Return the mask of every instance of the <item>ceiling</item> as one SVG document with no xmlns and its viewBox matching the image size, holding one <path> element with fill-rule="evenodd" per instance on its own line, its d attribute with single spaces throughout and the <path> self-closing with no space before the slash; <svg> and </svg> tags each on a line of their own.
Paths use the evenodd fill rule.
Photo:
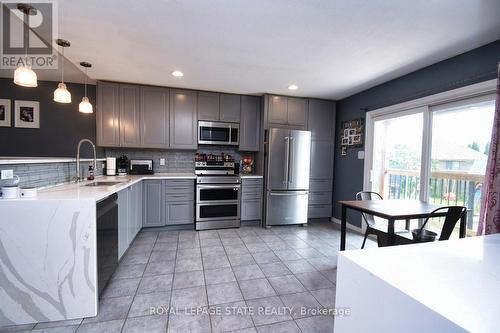
<svg viewBox="0 0 500 333">
<path fill-rule="evenodd" d="M 412 1 L 390 0 L 302 0 L 160 0 L 152 2 L 132 0 L 59 0 L 60 21 L 59 32 L 61 37 L 70 40 L 72 44 L 66 51 L 67 58 L 76 65 L 84 59 L 94 65 L 89 74 L 91 78 L 137 83 L 249 94 L 271 93 L 335 99 L 339 99 L 445 59 L 500 39 L 500 0 L 426 0 Z M 176 69 L 184 71 L 184 78 L 176 78 L 169 74 Z M 291 83 L 299 85 L 298 90 L 292 92 L 286 88 Z"/>
</svg>

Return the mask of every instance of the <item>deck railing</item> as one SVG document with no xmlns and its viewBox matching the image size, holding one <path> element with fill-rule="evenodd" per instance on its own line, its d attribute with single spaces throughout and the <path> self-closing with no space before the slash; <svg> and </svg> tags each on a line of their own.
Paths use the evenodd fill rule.
<svg viewBox="0 0 500 333">
<path fill-rule="evenodd" d="M 462 205 L 468 208 L 467 229 L 468 234 L 473 234 L 476 229 L 481 200 L 482 190 L 482 185 L 484 181 L 484 175 L 471 174 L 460 171 L 432 171 L 431 176 L 429 190 L 429 202 L 439 205 Z M 393 169 L 387 169 L 384 174 L 384 186 L 385 192 L 383 196 L 389 199 L 419 199 L 420 191 L 420 171 Z"/>
</svg>

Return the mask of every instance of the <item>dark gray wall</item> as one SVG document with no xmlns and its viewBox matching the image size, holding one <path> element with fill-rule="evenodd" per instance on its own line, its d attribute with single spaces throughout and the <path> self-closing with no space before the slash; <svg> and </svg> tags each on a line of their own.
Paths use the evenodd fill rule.
<svg viewBox="0 0 500 333">
<path fill-rule="evenodd" d="M 497 66 L 500 60 L 500 40 L 438 63 L 364 91 L 339 101 L 337 105 L 337 133 L 340 133 L 340 125 L 342 121 L 348 120 L 365 116 L 366 108 L 371 110 L 438 93 L 487 80 L 497 78 Z M 347 156 L 340 156 L 338 135 L 336 141 L 334 183 L 334 216 L 340 219 L 341 211 L 338 200 L 352 200 L 357 192 L 362 190 L 364 161 L 357 159 L 357 152 L 363 149 L 352 149 L 347 151 Z M 348 213 L 348 220 L 354 224 L 361 221 L 359 215 L 352 213 Z"/>
<path fill-rule="evenodd" d="M 84 95 L 84 85 L 67 83 L 68 90 L 72 93 L 72 104 L 62 104 L 53 101 L 53 92 L 57 87 L 58 82 L 39 81 L 37 88 L 26 88 L 15 85 L 11 78 L 0 78 L 0 99 L 11 99 L 11 109 L 12 127 L 0 127 L 0 156 L 35 157 L 74 157 L 78 141 L 83 138 L 89 138 L 95 143 L 96 133 L 95 113 L 96 89 L 95 85 L 88 85 L 88 96 L 94 107 L 94 114 L 83 114 L 78 112 L 78 105 Z M 40 129 L 34 129 L 14 128 L 14 100 L 40 101 Z M 88 157 L 88 148 L 82 149 L 82 153 Z"/>
</svg>

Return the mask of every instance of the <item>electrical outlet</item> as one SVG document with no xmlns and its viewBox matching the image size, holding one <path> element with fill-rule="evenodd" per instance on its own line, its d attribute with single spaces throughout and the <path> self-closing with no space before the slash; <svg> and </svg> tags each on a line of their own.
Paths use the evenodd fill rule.
<svg viewBox="0 0 500 333">
<path fill-rule="evenodd" d="M 7 170 L 2 170 L 0 171 L 1 173 L 1 180 L 12 179 L 14 175 L 13 174 L 13 170 L 11 169 Z"/>
<path fill-rule="evenodd" d="M 165 166 L 166 162 L 165 158 L 160 158 L 160 166 Z"/>
</svg>

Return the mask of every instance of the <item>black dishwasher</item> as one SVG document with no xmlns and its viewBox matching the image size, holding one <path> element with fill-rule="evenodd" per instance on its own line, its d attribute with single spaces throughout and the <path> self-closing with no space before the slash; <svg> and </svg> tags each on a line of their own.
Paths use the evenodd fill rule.
<svg viewBox="0 0 500 333">
<path fill-rule="evenodd" d="M 100 296 L 110 278 L 118 265 L 118 213 L 117 194 L 114 194 L 97 203 L 97 255 L 98 277 L 98 292 Z"/>
</svg>

